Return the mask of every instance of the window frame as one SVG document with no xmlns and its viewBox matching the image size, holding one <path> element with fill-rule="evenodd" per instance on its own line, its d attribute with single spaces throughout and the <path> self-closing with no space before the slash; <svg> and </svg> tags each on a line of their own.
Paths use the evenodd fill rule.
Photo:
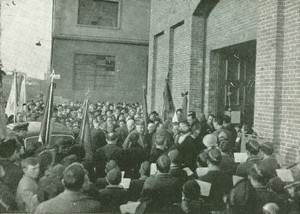
<svg viewBox="0 0 300 214">
<path fill-rule="evenodd" d="M 78 52 L 74 51 L 73 54 L 73 61 L 72 78 L 72 89 L 75 90 L 83 90 L 81 89 L 76 88 L 76 55 L 86 55 L 103 56 L 114 57 L 115 61 L 115 70 L 113 71 L 107 71 L 108 73 L 104 75 L 95 75 L 96 73 L 96 71 L 94 75 L 95 81 L 97 76 L 113 76 L 114 78 L 116 77 L 117 63 L 117 55 L 115 55 L 111 53 L 104 53 L 86 52 Z M 96 90 L 96 84 L 94 81 L 94 85 L 89 89 L 92 90 Z M 113 83 L 112 88 L 116 87 L 115 86 Z M 96 63 L 95 66 L 97 66 Z"/>
<path fill-rule="evenodd" d="M 111 2 L 117 2 L 118 4 L 118 11 L 117 26 L 115 27 L 106 26 L 96 25 L 91 25 L 79 24 L 79 1 L 81 0 L 78 0 L 77 3 L 77 9 L 76 26 L 80 27 L 91 28 L 95 28 L 115 30 L 120 30 L 121 28 L 121 0 L 104 0 L 102 1 Z"/>
</svg>

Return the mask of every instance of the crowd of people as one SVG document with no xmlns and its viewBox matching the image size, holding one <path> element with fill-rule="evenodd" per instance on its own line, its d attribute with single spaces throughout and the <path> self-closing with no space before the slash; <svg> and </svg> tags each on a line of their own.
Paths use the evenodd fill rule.
<svg viewBox="0 0 300 214">
<path fill-rule="evenodd" d="M 123 103 L 97 103 L 89 105 L 90 139 L 92 147 L 91 159 L 86 159 L 87 153 L 84 146 L 79 144 L 80 132 L 84 112 L 83 103 L 71 103 L 67 105 L 63 104 L 54 106 L 52 118 L 53 122 L 61 123 L 73 131 L 75 140 L 57 140 L 51 148 L 39 148 L 34 153 L 26 154 L 21 136 L 1 139 L 0 148 L 0 212 L 53 213 L 117 213 L 124 212 L 121 207 L 132 205 L 132 213 L 192 213 L 207 214 L 212 213 L 235 214 L 299 214 L 299 183 L 286 184 L 275 173 L 281 167 L 275 158 L 273 145 L 270 141 L 259 144 L 255 139 L 248 140 L 245 145 L 248 158 L 245 162 L 236 163 L 233 153 L 240 152 L 243 133 L 252 134 L 253 130 L 247 125 L 233 125 L 229 116 L 198 115 L 194 112 L 185 112 L 180 109 L 163 121 L 155 111 L 148 115 L 147 127 L 145 124 L 142 106 L 138 103 L 129 104 Z M 41 100 L 27 102 L 26 112 L 17 114 L 16 122 L 42 121 L 45 103 Z"/>
</svg>

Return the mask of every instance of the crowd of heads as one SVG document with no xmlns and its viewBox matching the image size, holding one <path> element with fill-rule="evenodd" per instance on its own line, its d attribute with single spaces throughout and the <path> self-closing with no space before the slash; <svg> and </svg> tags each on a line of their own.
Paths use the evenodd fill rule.
<svg viewBox="0 0 300 214">
<path fill-rule="evenodd" d="M 175 114 L 163 121 L 155 111 L 147 115 L 148 123 L 145 127 L 143 107 L 137 103 L 130 104 L 120 103 L 99 102 L 89 105 L 88 109 L 92 146 L 92 159 L 86 159 L 87 150 L 85 146 L 78 143 L 84 110 L 83 103 L 72 103 L 68 104 L 54 105 L 53 116 L 53 121 L 64 125 L 73 131 L 75 138 L 72 142 L 59 139 L 50 150 L 44 148 L 29 154 L 24 151 L 24 142 L 16 137 L 1 140 L 0 147 L 0 184 L 7 187 L 7 195 L 21 195 L 14 205 L 0 194 L 1 199 L 4 204 L 1 209 L 8 211 L 30 211 L 38 213 L 42 210 L 49 212 L 46 201 L 50 202 L 66 191 L 76 192 L 88 196 L 99 204 L 97 212 L 111 213 L 121 212 L 120 207 L 130 201 L 140 201 L 136 213 L 211 213 L 215 212 L 232 214 L 247 213 L 290 214 L 300 210 L 296 205 L 299 201 L 299 185 L 286 185 L 276 174 L 276 169 L 281 168 L 274 157 L 274 146 L 270 141 L 260 144 L 254 139 L 248 140 L 245 145 L 245 151 L 248 157 L 245 163 L 236 163 L 233 154 L 240 152 L 242 148 L 243 136 L 254 133 L 249 125 L 231 124 L 231 119 L 228 115 L 216 116 L 209 114 L 206 118 L 204 114 L 197 115 L 194 111 L 186 112 L 182 109 L 178 109 Z M 17 122 L 29 121 L 41 121 L 45 105 L 42 100 L 28 102 L 26 111 L 17 115 Z M 36 203 L 27 204 L 20 193 L 24 177 L 31 178 L 36 184 L 36 188 L 32 190 L 32 196 L 36 195 Z M 199 182 L 211 184 L 209 195 L 202 195 L 206 186 L 201 186 Z M 122 187 L 124 179 L 131 179 L 130 184 L 126 189 Z M 20 210 L 19 200 L 23 200 L 28 209 Z M 10 180 L 8 176 L 12 176 L 11 172 L 16 173 L 15 179 Z M 238 182 L 233 181 L 234 175 L 240 178 Z M 2 160 L 8 161 L 15 165 L 10 165 Z M 152 172 L 154 165 L 156 172 Z"/>
</svg>

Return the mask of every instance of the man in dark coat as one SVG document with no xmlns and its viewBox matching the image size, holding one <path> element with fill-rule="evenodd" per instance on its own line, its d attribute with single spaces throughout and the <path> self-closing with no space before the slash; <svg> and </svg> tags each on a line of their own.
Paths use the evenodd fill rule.
<svg viewBox="0 0 300 214">
<path fill-rule="evenodd" d="M 208 197 L 204 197 L 205 202 L 209 205 L 211 211 L 215 211 L 222 210 L 226 207 L 223 201 L 223 196 L 229 192 L 233 185 L 232 182 L 232 177 L 228 175 L 227 175 L 220 170 L 220 165 L 222 161 L 222 155 L 220 151 L 216 148 L 213 148 L 207 152 L 207 163 L 209 170 L 205 175 L 199 177 L 199 180 L 210 183 L 211 184 L 211 188 L 210 193 Z"/>
<path fill-rule="evenodd" d="M 14 139 L 10 139 L 6 140 L 1 140 L 0 143 L 0 164 L 3 168 L 5 172 L 5 174 L 2 179 L 3 184 L 7 186 L 11 191 L 12 194 L 15 195 L 19 182 L 23 176 L 23 171 L 21 166 L 15 160 L 15 156 L 21 148 L 21 145 L 17 143 L 18 142 Z"/>
<path fill-rule="evenodd" d="M 173 208 L 173 204 L 181 201 L 181 193 L 182 185 L 180 185 L 180 180 L 170 175 L 169 173 L 171 161 L 167 155 L 161 155 L 157 161 L 156 165 L 158 170 L 155 176 L 151 176 L 146 179 L 141 195 L 141 202 L 150 201 L 146 209 L 146 213 L 172 213 Z"/>
<path fill-rule="evenodd" d="M 280 203 L 278 196 L 275 192 L 269 191 L 266 186 L 266 184 L 268 180 L 266 172 L 256 164 L 255 164 L 249 169 L 248 173 L 252 186 L 255 188 L 257 200 L 256 203 L 256 211 L 255 213 L 259 214 L 263 214 L 262 209 L 262 207 L 266 204 L 271 202 L 276 203 L 278 206 Z"/>
<path fill-rule="evenodd" d="M 150 163 L 156 163 L 157 159 L 165 152 L 166 152 L 165 144 L 165 140 L 164 136 L 158 135 L 160 136 L 156 136 L 156 138 L 155 147 L 151 149 L 150 156 L 150 160 L 149 158 Z"/>
<path fill-rule="evenodd" d="M 123 144 L 125 140 L 129 133 L 125 122 L 126 121 L 123 120 L 119 121 L 119 123 L 120 127 L 116 128 L 115 131 L 118 137 L 117 145 L 120 147 L 122 147 Z"/>
<path fill-rule="evenodd" d="M 260 146 L 258 142 L 254 140 L 251 140 L 246 143 L 246 147 L 248 158 L 246 161 L 246 162 L 239 164 L 237 168 L 236 175 L 247 178 L 248 174 L 248 172 L 254 164 L 259 162 L 260 160 L 259 154 L 260 148 Z"/>
<path fill-rule="evenodd" d="M 137 148 L 148 149 L 150 152 L 150 146 L 147 144 L 144 133 L 144 124 L 142 120 L 140 120 L 136 122 L 136 129 L 129 133 L 123 144 L 123 148 L 125 149 L 132 148 Z"/>
<path fill-rule="evenodd" d="M 2 179 L 5 175 L 5 171 L 4 171 L 2 166 L 0 164 L 0 213 L 7 213 L 12 212 L 17 210 L 17 205 L 15 200 L 15 196 L 13 195 L 8 187 L 1 182 L 1 177 Z"/>
<path fill-rule="evenodd" d="M 231 119 L 228 115 L 224 115 L 223 118 L 223 127 L 231 133 L 231 137 L 233 142 L 235 142 L 235 141 L 237 137 L 237 132 L 234 127 L 231 123 Z"/>
<path fill-rule="evenodd" d="M 98 128 L 99 129 L 93 128 L 91 131 L 91 137 L 92 145 L 94 145 L 94 151 L 98 150 L 97 149 L 106 145 L 106 137 L 105 133 L 102 129 Z"/>
<path fill-rule="evenodd" d="M 135 179 L 131 180 L 130 185 L 128 191 L 129 196 L 129 200 L 133 201 L 137 201 L 140 197 L 143 187 L 144 184 L 146 179 L 150 176 L 150 162 L 148 161 L 146 161 L 142 163 L 139 171 L 140 175 L 140 177 L 139 179 Z"/>
<path fill-rule="evenodd" d="M 266 172 L 268 179 L 270 179 L 276 176 L 276 169 L 279 169 L 280 167 L 274 155 L 273 154 L 274 150 L 273 146 L 271 142 L 264 142 L 261 146 L 261 151 L 262 151 L 264 156 L 262 160 L 259 163 L 260 167 Z"/>
<path fill-rule="evenodd" d="M 37 208 L 35 212 L 36 214 L 41 213 L 100 213 L 100 203 L 94 200 L 90 197 L 84 195 L 81 191 L 83 188 L 89 181 L 88 177 L 82 165 L 78 163 L 73 163 L 67 167 L 64 171 L 63 176 L 63 183 L 65 187 L 64 192 L 53 198 L 40 204 Z"/>
<path fill-rule="evenodd" d="M 118 160 L 120 152 L 122 151 L 122 148 L 121 148 L 116 145 L 118 140 L 117 135 L 115 132 L 111 132 L 113 133 L 108 133 L 106 137 L 107 145 L 104 146 L 100 148 L 96 151 L 95 157 L 96 167 L 97 177 L 104 177 L 105 175 L 105 171 L 104 173 L 106 163 L 111 160 Z"/>
<path fill-rule="evenodd" d="M 169 173 L 174 177 L 177 178 L 181 181 L 182 185 L 185 183 L 188 177 L 187 174 L 187 172 L 182 169 L 182 162 L 180 158 L 180 154 L 178 150 L 179 149 L 173 149 L 169 151 L 168 154 L 169 157 L 171 162 L 170 169 Z"/>
<path fill-rule="evenodd" d="M 113 169 L 109 171 L 106 177 L 107 180 L 109 184 L 106 188 L 99 191 L 99 195 L 98 200 L 99 200 L 101 205 L 102 205 L 101 210 L 101 212 L 106 213 L 120 213 L 120 208 L 119 210 L 120 205 L 125 204 L 128 202 L 128 194 L 126 190 L 121 186 L 119 185 L 121 182 L 122 177 L 121 174 L 120 170 L 117 168 L 113 168 Z"/>
</svg>

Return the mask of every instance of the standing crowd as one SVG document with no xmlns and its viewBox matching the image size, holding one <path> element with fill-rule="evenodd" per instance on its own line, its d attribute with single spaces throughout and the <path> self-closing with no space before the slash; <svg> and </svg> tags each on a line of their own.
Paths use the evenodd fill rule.
<svg viewBox="0 0 300 214">
<path fill-rule="evenodd" d="M 270 141 L 260 144 L 253 138 L 246 143 L 247 160 L 238 164 L 233 154 L 241 151 L 242 135 L 254 133 L 251 127 L 246 125 L 233 125 L 229 116 L 199 115 L 189 111 L 185 117 L 183 109 L 177 109 L 175 115 L 171 115 L 163 122 L 155 111 L 148 115 L 147 127 L 145 127 L 142 106 L 137 103 L 132 104 L 118 103 L 103 103 L 89 104 L 90 139 L 92 147 L 91 159 L 86 159 L 86 148 L 78 143 L 83 115 L 83 103 L 70 103 L 70 105 L 56 105 L 53 111 L 52 122 L 61 123 L 74 132 L 75 141 L 59 139 L 49 148 L 37 148 L 35 152 L 26 154 L 22 137 L 27 130 L 12 132 L 7 139 L 1 139 L 0 148 L 0 212 L 53 213 L 121 213 L 124 206 L 134 205 L 132 213 L 191 213 L 208 214 L 212 213 L 235 214 L 299 214 L 299 183 L 286 184 L 275 173 L 281 167 L 275 158 L 273 145 Z M 44 108 L 44 101 L 28 101 L 26 113 L 19 113 L 16 117 L 17 122 L 32 121 L 41 121 Z"/>
</svg>

